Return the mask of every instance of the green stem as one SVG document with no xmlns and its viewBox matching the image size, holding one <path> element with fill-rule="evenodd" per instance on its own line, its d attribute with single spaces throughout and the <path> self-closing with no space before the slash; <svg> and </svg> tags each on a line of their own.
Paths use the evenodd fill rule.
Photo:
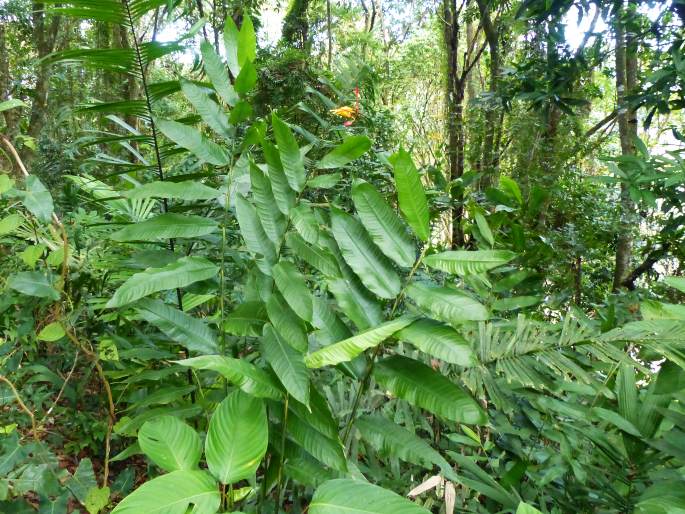
<svg viewBox="0 0 685 514">
<path fill-rule="evenodd" d="M 289 394 L 286 393 L 284 405 L 284 413 L 282 427 L 280 451 L 280 459 L 278 471 L 276 494 L 276 500 L 274 510 L 274 514 L 278 514 L 279 512 L 281 501 L 282 477 L 283 473 L 284 459 L 286 435 L 288 415 Z"/>
</svg>

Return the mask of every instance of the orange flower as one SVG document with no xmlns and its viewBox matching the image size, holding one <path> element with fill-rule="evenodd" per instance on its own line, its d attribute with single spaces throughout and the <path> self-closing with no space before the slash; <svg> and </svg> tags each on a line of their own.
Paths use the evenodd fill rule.
<svg viewBox="0 0 685 514">
<path fill-rule="evenodd" d="M 338 108 L 329 110 L 331 113 L 340 117 L 352 120 L 356 119 L 358 112 L 355 108 L 348 106 L 343 106 Z"/>
</svg>

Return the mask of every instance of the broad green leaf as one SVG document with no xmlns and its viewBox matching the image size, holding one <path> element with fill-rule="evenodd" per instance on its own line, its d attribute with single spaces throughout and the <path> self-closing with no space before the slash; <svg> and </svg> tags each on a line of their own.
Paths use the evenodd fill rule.
<svg viewBox="0 0 685 514">
<path fill-rule="evenodd" d="M 160 291 L 185 287 L 193 283 L 211 278 L 217 274 L 219 268 L 205 258 L 189 256 L 191 257 L 183 257 L 172 263 L 160 268 L 149 268 L 142 272 L 135 274 L 119 287 L 105 307 L 109 308 L 120 307 L 139 299 Z"/>
<path fill-rule="evenodd" d="M 179 470 L 158 477 L 146 482 L 118 504 L 111 514 L 184 514 L 190 506 L 194 504 L 193 514 L 214 514 L 218 511 L 221 501 L 220 492 L 214 479 L 205 471 L 195 471 Z"/>
<path fill-rule="evenodd" d="M 403 399 L 416 406 L 452 421 L 469 424 L 485 424 L 487 420 L 485 413 L 471 396 L 444 376 L 421 362 L 397 355 L 385 359 L 378 362 L 374 370 L 374 377 L 379 384 L 394 396 Z"/>
<path fill-rule="evenodd" d="M 290 217 L 293 225 L 301 237 L 309 244 L 318 244 L 320 229 L 319 224 L 314 213 L 309 206 L 304 203 L 301 203 L 294 208 L 290 210 Z"/>
<path fill-rule="evenodd" d="M 532 506 L 524 502 L 520 502 L 517 508 L 516 513 L 517 514 L 543 514 L 539 510 Z"/>
<path fill-rule="evenodd" d="M 214 220 L 202 216 L 165 213 L 152 218 L 129 225 L 111 234 L 110 239 L 121 242 L 132 241 L 149 241 L 161 239 L 200 237 L 214 232 L 218 225 Z"/>
<path fill-rule="evenodd" d="M 36 245 L 31 245 L 26 247 L 19 255 L 24 263 L 28 266 L 33 269 L 40 258 L 43 254 L 47 248 L 47 246 L 43 244 Z"/>
<path fill-rule="evenodd" d="M 181 80 L 181 88 L 185 96 L 193 106 L 206 124 L 220 136 L 227 137 L 230 135 L 230 130 L 228 118 L 221 107 L 210 98 L 205 89 L 191 82 L 185 80 Z"/>
<path fill-rule="evenodd" d="M 471 346 L 464 337 L 451 327 L 430 319 L 420 319 L 403 329 L 397 334 L 397 338 L 410 343 L 423 352 L 431 356 L 442 360 L 446 362 L 466 367 L 470 367 L 476 363 L 476 358 Z"/>
<path fill-rule="evenodd" d="M 196 156 L 199 160 L 218 166 L 224 166 L 230 164 L 230 158 L 226 151 L 220 146 L 205 137 L 196 129 L 190 126 L 174 121 L 168 120 L 156 120 L 157 125 L 164 135 L 178 145 L 188 150 Z"/>
<path fill-rule="evenodd" d="M 20 214 L 15 213 L 7 216 L 0 221 L 0 236 L 11 234 L 18 228 L 19 228 L 22 222 L 22 218 Z"/>
<path fill-rule="evenodd" d="M 177 470 L 196 470 L 202 454 L 202 444 L 199 436 L 191 427 L 176 417 L 167 415 L 156 418 L 146 422 L 140 429 L 138 433 L 138 440 L 141 450 L 158 466 L 169 473 Z"/>
<path fill-rule="evenodd" d="M 322 169 L 332 169 L 341 167 L 358 158 L 368 151 L 371 147 L 371 142 L 368 137 L 361 135 L 354 135 L 346 137 L 343 142 L 322 158 L 317 164 L 317 168 Z"/>
<path fill-rule="evenodd" d="M 252 62 L 245 62 L 241 67 L 240 72 L 236 78 L 234 85 L 235 91 L 241 95 L 245 95 L 251 91 L 257 83 L 258 77 L 256 69 Z"/>
<path fill-rule="evenodd" d="M 337 442 L 340 447 L 342 447 L 339 434 L 339 422 L 334 418 L 326 398 L 315 388 L 311 388 L 309 409 L 298 402 L 289 402 L 289 409 L 306 422 L 327 437 Z"/>
<path fill-rule="evenodd" d="M 54 209 L 52 196 L 39 179 L 35 175 L 31 175 L 25 179 L 25 191 L 21 191 L 22 204 L 40 221 L 47 223 L 51 221 L 51 217 Z"/>
<path fill-rule="evenodd" d="M 305 405 L 309 404 L 310 385 L 309 374 L 304 362 L 304 356 L 285 341 L 282 336 L 268 323 L 264 328 L 261 347 L 265 358 L 270 365 L 289 394 L 298 401 Z"/>
<path fill-rule="evenodd" d="M 14 187 L 15 181 L 6 174 L 0 172 L 0 195 L 5 193 Z"/>
<path fill-rule="evenodd" d="M 253 397 L 241 391 L 234 391 L 219 405 L 212 416 L 209 424 L 205 446 L 207 464 L 212 474 L 223 484 L 230 484 L 253 477 L 266 452 L 268 441 L 268 423 L 265 406 L 261 400 Z"/>
<path fill-rule="evenodd" d="M 236 215 L 242 235 L 248 250 L 257 257 L 257 264 L 262 272 L 268 275 L 271 275 L 271 268 L 276 261 L 276 250 L 273 243 L 266 234 L 257 215 L 255 208 L 249 201 L 238 194 L 235 201 Z"/>
<path fill-rule="evenodd" d="M 601 420 L 609 423 L 619 429 L 638 438 L 642 438 L 643 437 L 638 428 L 636 428 L 634 424 L 629 421 L 616 412 L 611 410 L 599 407 L 594 407 L 591 412 Z"/>
<path fill-rule="evenodd" d="M 272 126 L 274 134 L 278 147 L 281 164 L 289 185 L 295 191 L 300 192 L 303 190 L 306 180 L 306 176 L 303 158 L 296 140 L 289 126 L 274 113 L 272 115 Z"/>
<path fill-rule="evenodd" d="M 672 319 L 685 321 L 685 305 L 658 302 L 653 300 L 646 300 L 640 303 L 640 311 L 644 320 Z"/>
<path fill-rule="evenodd" d="M 411 323 L 414 319 L 410 317 L 401 317 L 387 322 L 339 342 L 325 347 L 313 353 L 306 356 L 305 361 L 308 367 L 313 368 L 318 368 L 329 365 L 333 365 L 349 361 L 353 359 L 364 351 L 370 348 L 375 347 L 391 336 Z"/>
<path fill-rule="evenodd" d="M 190 201 L 199 200 L 211 200 L 223 196 L 220 191 L 209 187 L 199 182 L 193 181 L 172 182 L 168 181 L 154 181 L 124 192 L 122 195 L 132 200 L 152 198 L 175 199 Z"/>
<path fill-rule="evenodd" d="M 274 197 L 279 210 L 284 214 L 288 215 L 291 208 L 295 206 L 296 199 L 294 190 L 290 186 L 284 171 L 280 156 L 277 148 L 269 141 L 263 139 L 262 144 L 263 152 Z"/>
<path fill-rule="evenodd" d="M 428 510 L 390 491 L 363 481 L 348 479 L 335 479 L 326 482 L 317 488 L 308 510 L 309 514 L 429 514 Z"/>
<path fill-rule="evenodd" d="M 85 500 L 84 505 L 89 514 L 97 514 L 108 505 L 111 492 L 109 487 L 94 487 L 89 490 Z"/>
<path fill-rule="evenodd" d="M 418 173 L 409 153 L 404 150 L 400 151 L 392 156 L 390 160 L 393 168 L 400 209 L 409 224 L 419 239 L 423 241 L 428 241 L 430 234 L 429 213 L 426 195 Z"/>
<path fill-rule="evenodd" d="M 336 262 L 335 257 L 326 250 L 316 245 L 308 245 L 300 235 L 291 232 L 286 235 L 286 244 L 294 254 L 308 264 L 321 272 L 324 276 L 333 277 L 339 277 L 341 273 Z"/>
<path fill-rule="evenodd" d="M 278 386 L 269 374 L 244 359 L 237 359 L 216 355 L 207 355 L 188 359 L 176 361 L 177 364 L 198 369 L 215 371 L 247 393 L 255 397 L 277 399 L 282 397 L 282 393 Z"/>
<path fill-rule="evenodd" d="M 482 273 L 497 267 L 504 265 L 516 257 L 514 252 L 503 250 L 484 250 L 480 251 L 447 251 L 440 253 L 430 255 L 425 257 L 423 262 L 434 269 L 461 276 Z"/>
<path fill-rule="evenodd" d="M 301 411 L 299 414 L 292 409 L 288 409 L 290 414 L 287 424 L 287 434 L 290 439 L 295 442 L 316 459 L 320 462 L 336 470 L 344 472 L 347 471 L 347 464 L 344 453 L 342 444 L 338 437 L 333 438 L 329 437 L 314 427 L 309 421 L 309 415 L 305 418 L 300 417 Z M 282 422 L 283 408 L 276 408 L 271 411 L 276 418 Z"/>
<path fill-rule="evenodd" d="M 266 234 L 272 242 L 276 245 L 280 244 L 286 227 L 286 219 L 278 209 L 274 209 L 275 201 L 270 182 L 262 170 L 253 163 L 250 164 L 250 178 L 255 206 L 261 224 Z"/>
<path fill-rule="evenodd" d="M 484 216 L 480 212 L 476 212 L 474 216 L 479 232 L 490 246 L 493 247 L 495 243 L 493 234 Z"/>
<path fill-rule="evenodd" d="M 335 187 L 339 183 L 342 178 L 342 173 L 331 173 L 317 176 L 309 179 L 307 183 L 307 187 L 311 188 L 315 188 L 330 189 Z"/>
<path fill-rule="evenodd" d="M 301 353 L 305 353 L 308 349 L 308 339 L 306 326 L 302 319 L 295 314 L 283 298 L 278 292 L 273 292 L 267 301 L 266 307 L 269 319 L 273 326 L 287 343 Z"/>
<path fill-rule="evenodd" d="M 405 461 L 430 469 L 435 465 L 444 469 L 449 467 L 448 462 L 423 439 L 384 417 L 380 415 L 368 415 L 361 417 L 355 421 L 355 425 L 361 433 L 363 439 L 367 441 L 382 455 L 395 456 Z"/>
<path fill-rule="evenodd" d="M 235 78 L 240 72 L 240 64 L 238 59 L 239 37 L 239 31 L 234 21 L 231 16 L 226 16 L 223 35 L 225 53 L 228 67 Z"/>
<path fill-rule="evenodd" d="M 230 313 L 226 317 L 224 324 L 224 331 L 232 335 L 257 337 L 262 335 L 263 326 L 268 320 L 267 311 L 263 302 L 245 302 L 240 304 Z"/>
<path fill-rule="evenodd" d="M 414 244 L 401 220 L 373 186 L 366 182 L 359 182 L 352 187 L 352 199 L 358 214 L 364 227 L 371 237 L 373 241 L 383 252 L 387 256 L 400 266 L 412 267 L 416 259 L 416 252 Z"/>
<path fill-rule="evenodd" d="M 361 330 L 376 326 L 382 322 L 382 318 L 381 307 L 373 296 L 359 281 L 356 277 L 345 276 L 341 278 L 330 278 L 327 280 L 328 288 L 334 296 L 340 309 Z"/>
<path fill-rule="evenodd" d="M 667 285 L 685 293 L 685 277 L 669 276 L 671 277 L 664 277 L 664 281 Z"/>
<path fill-rule="evenodd" d="M 25 103 L 19 99 L 11 99 L 0 102 L 0 112 L 14 108 L 24 107 L 28 107 L 26 103 Z"/>
<path fill-rule="evenodd" d="M 200 47 L 203 59 L 205 73 L 206 73 L 218 95 L 230 106 L 234 106 L 239 100 L 238 96 L 230 82 L 225 66 L 209 41 L 203 41 Z"/>
<path fill-rule="evenodd" d="M 137 311 L 147 322 L 155 326 L 170 338 L 190 351 L 202 354 L 213 354 L 218 352 L 216 336 L 206 323 L 160 301 L 144 298 L 136 304 Z"/>
<path fill-rule="evenodd" d="M 541 302 L 543 298 L 536 296 L 516 296 L 514 297 L 504 298 L 495 300 L 492 304 L 492 309 L 498 311 L 506 311 L 519 309 L 529 307 L 537 304 Z"/>
<path fill-rule="evenodd" d="M 454 289 L 427 283 L 414 282 L 407 287 L 406 294 L 423 310 L 432 314 L 439 320 L 455 325 L 468 321 L 486 321 L 489 317 L 487 309 L 481 304 L 466 294 Z"/>
<path fill-rule="evenodd" d="M 291 262 L 282 260 L 272 268 L 272 274 L 277 287 L 292 310 L 302 319 L 311 323 L 313 310 L 312 301 L 312 295 L 304 277 Z"/>
<path fill-rule="evenodd" d="M 388 260 L 375 245 L 358 220 L 338 209 L 332 208 L 331 213 L 332 231 L 344 259 L 367 288 L 380 297 L 390 299 L 395 298 L 400 291 L 401 285 L 399 277 Z"/>
<path fill-rule="evenodd" d="M 46 276 L 42 272 L 21 272 L 10 275 L 7 280 L 7 287 L 14 290 L 29 296 L 51 299 L 55 301 L 60 299 L 60 293 L 52 287 Z"/>
<path fill-rule="evenodd" d="M 42 328 L 37 337 L 38 340 L 49 342 L 53 342 L 58 340 L 65 336 L 65 331 L 60 321 L 56 321 L 49 324 Z"/>
<path fill-rule="evenodd" d="M 246 15 L 242 18 L 242 22 L 238 36 L 237 43 L 237 57 L 238 63 L 241 67 L 245 65 L 245 63 L 254 61 L 256 54 L 256 44 L 257 40 L 255 30 L 250 16 Z"/>
<path fill-rule="evenodd" d="M 322 340 L 323 333 L 328 337 L 327 341 L 331 343 L 343 340 L 351 336 L 352 334 L 348 327 L 340 318 L 331 307 L 327 299 L 315 295 L 314 300 L 314 305 L 312 325 L 321 331 L 317 336 L 317 339 Z"/>
</svg>

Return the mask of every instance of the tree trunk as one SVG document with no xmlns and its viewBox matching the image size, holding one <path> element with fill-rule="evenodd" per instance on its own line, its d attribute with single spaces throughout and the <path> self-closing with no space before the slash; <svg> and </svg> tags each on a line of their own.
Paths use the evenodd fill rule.
<svg viewBox="0 0 685 514">
<path fill-rule="evenodd" d="M 618 124 L 622 155 L 635 155 L 635 140 L 637 136 L 637 120 L 636 111 L 628 106 L 626 102 L 626 96 L 635 88 L 637 81 L 637 54 L 632 35 L 626 35 L 624 18 L 625 13 L 623 0 L 616 1 L 615 24 L 616 50 L 615 54 Z M 633 223 L 637 222 L 634 215 L 635 207 L 630 197 L 627 185 L 622 182 L 620 196 L 620 218 L 616 241 L 616 250 L 613 286 L 614 291 L 618 290 L 628 275 L 631 265 Z"/>
<path fill-rule="evenodd" d="M 327 34 L 327 68 L 330 72 L 331 67 L 332 57 L 332 29 L 331 6 L 331 0 L 326 0 L 326 12 L 327 28 L 326 26 Z"/>
<path fill-rule="evenodd" d="M 458 78 L 458 58 L 459 24 L 456 0 L 443 0 L 443 25 L 447 62 L 446 118 L 447 130 L 447 156 L 450 182 L 462 177 L 464 170 L 464 135 L 463 118 L 464 82 Z M 452 248 L 463 246 L 464 238 L 461 223 L 463 216 L 463 188 L 454 186 L 450 195 L 453 201 L 452 216 Z"/>
<path fill-rule="evenodd" d="M 490 102 L 485 114 L 485 133 L 483 145 L 482 170 L 484 174 L 481 184 L 482 189 L 496 185 L 498 181 L 498 170 L 499 154 L 497 132 L 498 121 L 500 118 L 496 101 L 500 70 L 500 62 L 499 39 L 497 31 L 492 22 L 488 4 L 486 0 L 477 0 L 482 25 L 488 45 L 490 59 L 489 68 L 489 78 L 488 91 L 491 97 Z"/>
</svg>

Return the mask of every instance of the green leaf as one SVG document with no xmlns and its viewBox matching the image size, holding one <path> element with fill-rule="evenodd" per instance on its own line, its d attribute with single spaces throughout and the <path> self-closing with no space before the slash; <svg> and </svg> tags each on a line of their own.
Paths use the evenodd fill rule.
<svg viewBox="0 0 685 514">
<path fill-rule="evenodd" d="M 219 268 L 205 258 L 191 256 L 182 258 L 161 268 L 149 268 L 140 273 L 136 273 L 120 286 L 107 304 L 106 308 L 114 308 L 122 306 L 159 291 L 185 287 L 195 282 L 211 278 L 217 274 Z"/>
<path fill-rule="evenodd" d="M 685 277 L 678 277 L 673 276 L 669 277 L 664 277 L 664 281 L 667 285 L 680 291 L 685 293 Z"/>
<path fill-rule="evenodd" d="M 606 421 L 620 430 L 638 438 L 643 438 L 643 436 L 635 425 L 616 412 L 611 410 L 598 407 L 593 407 L 592 412 L 601 420 Z"/>
<path fill-rule="evenodd" d="M 234 85 L 235 91 L 241 95 L 245 95 L 253 89 L 257 82 L 258 78 L 256 68 L 252 62 L 245 62 L 245 64 L 241 66 L 240 72 L 236 78 Z"/>
<path fill-rule="evenodd" d="M 230 82 L 225 66 L 215 51 L 211 43 L 207 41 L 203 41 L 200 47 L 203 59 L 205 73 L 206 73 L 218 95 L 230 106 L 234 106 L 239 100 L 238 96 Z"/>
<path fill-rule="evenodd" d="M 22 101 L 18 99 L 11 99 L 0 102 L 0 112 L 8 110 L 14 108 L 24 107 L 28 107 L 28 105 Z"/>
<path fill-rule="evenodd" d="M 333 277 L 339 277 L 341 274 L 334 256 L 327 251 L 316 245 L 308 245 L 300 235 L 291 232 L 286 235 L 286 244 L 294 254 L 308 264 L 321 272 L 324 276 Z"/>
<path fill-rule="evenodd" d="M 367 441 L 382 455 L 395 456 L 407 462 L 424 467 L 430 470 L 435 465 L 444 469 L 449 467 L 448 462 L 423 439 L 382 416 L 378 415 L 368 416 L 361 417 L 355 421 L 355 425 L 361 433 L 363 439 Z"/>
<path fill-rule="evenodd" d="M 428 241 L 430 234 L 429 213 L 426 195 L 418 173 L 409 153 L 404 150 L 400 150 L 389 159 L 393 168 L 400 209 L 409 224 L 419 239 L 423 241 Z"/>
<path fill-rule="evenodd" d="M 422 310 L 432 313 L 437 319 L 454 325 L 458 325 L 466 321 L 486 321 L 489 317 L 487 309 L 481 304 L 469 296 L 457 290 L 428 283 L 422 283 L 414 282 L 407 287 L 406 293 Z"/>
<path fill-rule="evenodd" d="M 325 482 L 317 488 L 308 510 L 309 514 L 339 514 L 343 513 L 350 514 L 429 514 L 428 510 L 390 491 L 366 482 L 349 479 L 336 479 Z"/>
<path fill-rule="evenodd" d="M 435 269 L 460 276 L 482 273 L 497 267 L 504 265 L 516 257 L 514 252 L 503 250 L 484 250 L 480 251 L 446 251 L 441 253 L 429 255 L 424 258 L 424 263 Z"/>
<path fill-rule="evenodd" d="M 272 127 L 277 144 L 281 163 L 289 185 L 295 191 L 300 192 L 303 190 L 306 180 L 306 176 L 303 158 L 296 140 L 289 126 L 274 113 L 272 115 Z"/>
<path fill-rule="evenodd" d="M 397 338 L 410 343 L 423 352 L 431 356 L 442 360 L 446 362 L 466 367 L 476 365 L 476 357 L 468 341 L 451 327 L 430 319 L 420 319 L 403 329 L 397 334 Z"/>
<path fill-rule="evenodd" d="M 33 269 L 40 258 L 43 254 L 47 248 L 47 246 L 43 244 L 36 245 L 31 245 L 26 247 L 19 255 L 24 263 L 28 266 Z"/>
<path fill-rule="evenodd" d="M 31 175 L 26 178 L 25 183 L 26 190 L 20 193 L 24 206 L 40 221 L 46 223 L 50 223 L 54 208 L 52 196 L 39 179 L 35 175 Z"/>
<path fill-rule="evenodd" d="M 277 287 L 292 310 L 302 319 L 311 323 L 313 310 L 312 299 L 312 295 L 304 277 L 297 269 L 295 265 L 288 261 L 281 261 L 272 268 L 273 277 Z"/>
<path fill-rule="evenodd" d="M 175 199 L 190 201 L 199 200 L 213 200 L 223 195 L 220 191 L 207 186 L 199 182 L 193 181 L 172 182 L 166 181 L 153 181 L 124 192 L 122 195 L 129 199 L 134 200 L 152 198 Z"/>
<path fill-rule="evenodd" d="M 185 80 L 181 80 L 181 88 L 185 96 L 193 106 L 206 124 L 220 136 L 227 137 L 230 135 L 230 130 L 228 118 L 221 107 L 211 99 L 204 88 L 200 87 L 193 83 Z"/>
<path fill-rule="evenodd" d="M 85 500 L 84 505 L 89 514 L 97 514 L 108 505 L 111 492 L 109 487 L 97 488 L 99 487 L 94 487 L 89 490 Z"/>
<path fill-rule="evenodd" d="M 492 304 L 492 309 L 498 311 L 506 311 L 519 309 L 529 307 L 537 304 L 541 302 L 543 298 L 536 296 L 515 296 L 517 297 L 512 297 L 495 300 Z"/>
<path fill-rule="evenodd" d="M 543 514 L 539 510 L 528 504 L 524 502 L 520 502 L 517 508 L 516 513 L 517 514 Z"/>
<path fill-rule="evenodd" d="M 157 125 L 164 135 L 178 145 L 188 150 L 196 156 L 199 160 L 218 166 L 224 166 L 230 164 L 230 158 L 226 151 L 220 146 L 206 138 L 196 129 L 190 126 L 174 121 L 168 120 L 156 120 Z"/>
<path fill-rule="evenodd" d="M 494 237 L 485 217 L 479 212 L 476 212 L 474 216 L 478 229 L 483 237 L 490 246 L 491 247 L 495 245 Z"/>
<path fill-rule="evenodd" d="M 214 220 L 201 216 L 170 213 L 164 213 L 153 218 L 129 225 L 111 234 L 110 239 L 121 242 L 132 241 L 149 241 L 161 239 L 200 237 L 214 232 L 218 225 Z"/>
<path fill-rule="evenodd" d="M 160 301 L 145 298 L 139 301 L 136 305 L 137 312 L 149 323 L 155 326 L 171 339 L 180 344 L 188 350 L 202 354 L 211 354 L 219 352 L 214 332 L 208 327 L 206 323 Z"/>
<path fill-rule="evenodd" d="M 241 230 L 241 234 L 249 251 L 256 256 L 256 261 L 260 270 L 267 275 L 271 275 L 271 268 L 277 259 L 275 246 L 266 234 L 257 215 L 255 208 L 249 201 L 238 194 L 235 201 L 236 215 Z"/>
<path fill-rule="evenodd" d="M 262 147 L 270 181 L 274 197 L 279 210 L 284 214 L 288 215 L 291 208 L 296 204 L 295 193 L 289 184 L 283 168 L 278 150 L 273 144 L 266 140 L 262 140 Z"/>
<path fill-rule="evenodd" d="M 268 441 L 268 423 L 265 406 L 261 400 L 253 397 L 241 391 L 234 391 L 218 406 L 210 421 L 206 439 L 205 450 L 208 467 L 212 474 L 223 484 L 232 484 L 244 479 L 252 478 L 266 452 Z"/>
<path fill-rule="evenodd" d="M 37 337 L 38 340 L 49 342 L 53 342 L 58 340 L 65 336 L 66 334 L 61 322 L 57 321 L 49 324 L 42 328 Z"/>
<path fill-rule="evenodd" d="M 231 16 L 226 16 L 223 37 L 227 63 L 230 70 L 235 78 L 240 72 L 240 65 L 238 57 L 239 40 L 240 34 L 238 29 L 234 21 Z"/>
<path fill-rule="evenodd" d="M 272 377 L 261 369 L 243 359 L 237 359 L 216 355 L 207 355 L 188 359 L 176 361 L 177 364 L 198 369 L 215 371 L 247 393 L 255 397 L 277 399 L 282 397 L 282 393 Z"/>
<path fill-rule="evenodd" d="M 315 188 L 330 189 L 335 187 L 339 183 L 342 178 L 342 173 L 332 173 L 330 174 L 325 174 L 314 177 L 309 179 L 307 183 L 307 187 L 311 188 Z"/>
<path fill-rule="evenodd" d="M 26 295 L 42 298 L 48 298 L 55 301 L 59 300 L 60 296 L 59 292 L 52 287 L 47 278 L 42 272 L 20 272 L 9 276 L 7 280 L 7 287 Z"/>
<path fill-rule="evenodd" d="M 263 302 L 244 302 L 236 307 L 236 309 L 227 315 L 224 324 L 224 331 L 232 335 L 257 337 L 262 334 L 263 325 L 268 321 L 267 311 Z"/>
<path fill-rule="evenodd" d="M 237 40 L 237 56 L 238 64 L 242 67 L 248 62 L 253 62 L 256 56 L 256 44 L 257 40 L 255 30 L 250 16 L 246 15 L 243 18 Z"/>
<path fill-rule="evenodd" d="M 304 362 L 304 356 L 285 341 L 271 325 L 267 323 L 264 327 L 261 347 L 265 358 L 270 365 L 289 394 L 298 401 L 305 405 L 309 404 L 310 387 L 309 374 Z"/>
<path fill-rule="evenodd" d="M 118 504 L 111 514 L 182 514 L 186 512 L 191 504 L 195 506 L 192 511 L 195 514 L 214 514 L 218 511 L 221 501 L 220 492 L 213 478 L 204 471 L 195 471 L 179 470 L 158 477 L 146 482 Z"/>
<path fill-rule="evenodd" d="M 22 222 L 22 218 L 20 214 L 15 213 L 7 216 L 0 221 L 0 236 L 11 234 L 18 228 L 20 227 Z"/>
<path fill-rule="evenodd" d="M 311 368 L 318 368 L 329 365 L 333 365 L 349 361 L 353 359 L 364 351 L 368 349 L 376 346 L 414 321 L 412 317 L 402 317 L 384 323 L 378 326 L 344 340 L 325 347 L 305 357 L 306 365 Z"/>
<path fill-rule="evenodd" d="M 320 232 L 319 224 L 311 208 L 306 203 L 301 203 L 290 210 L 290 216 L 293 225 L 299 234 L 307 243 L 314 244 L 318 244 Z"/>
<path fill-rule="evenodd" d="M 140 429 L 138 433 L 138 440 L 141 450 L 158 466 L 169 473 L 177 470 L 196 470 L 202 454 L 202 444 L 199 436 L 191 427 L 176 417 L 167 415 L 158 417 L 146 422 Z"/>
<path fill-rule="evenodd" d="M 278 292 L 273 292 L 269 298 L 266 305 L 268 316 L 273 326 L 287 343 L 301 353 L 305 353 L 308 348 L 308 342 L 307 329 L 305 323 L 292 310 L 283 298 Z"/>
<path fill-rule="evenodd" d="M 355 135 L 346 137 L 343 142 L 322 158 L 317 164 L 317 168 L 322 169 L 332 169 L 341 167 L 358 158 L 368 151 L 371 147 L 371 142 L 368 137 L 361 135 Z"/>
<path fill-rule="evenodd" d="M 444 376 L 421 362 L 401 356 L 393 356 L 377 362 L 374 372 L 374 377 L 379 384 L 394 396 L 406 400 L 411 404 L 424 409 L 452 421 L 469 424 L 485 424 L 487 420 L 485 413 L 472 397 Z"/>
<path fill-rule="evenodd" d="M 253 163 L 250 164 L 250 178 L 255 206 L 260 222 L 265 233 L 274 244 L 279 244 L 282 238 L 286 225 L 286 220 L 283 215 L 278 209 L 274 209 L 275 200 L 273 194 L 270 182 L 262 170 Z"/>
<path fill-rule="evenodd" d="M 0 172 L 0 195 L 5 193 L 14 187 L 15 181 L 6 174 Z"/>
<path fill-rule="evenodd" d="M 399 277 L 393 269 L 391 264 L 388 260 L 374 244 L 362 226 L 360 222 L 351 216 L 336 208 L 332 208 L 331 213 L 332 231 L 344 259 L 367 288 L 380 297 L 390 299 L 395 298 L 400 291 L 401 285 Z"/>
<path fill-rule="evenodd" d="M 383 252 L 387 256 L 400 266 L 412 267 L 416 259 L 416 252 L 414 244 L 408 233 L 404 224 L 373 186 L 363 181 L 355 184 L 352 189 L 352 199 L 362 223 L 374 242 Z"/>
</svg>

